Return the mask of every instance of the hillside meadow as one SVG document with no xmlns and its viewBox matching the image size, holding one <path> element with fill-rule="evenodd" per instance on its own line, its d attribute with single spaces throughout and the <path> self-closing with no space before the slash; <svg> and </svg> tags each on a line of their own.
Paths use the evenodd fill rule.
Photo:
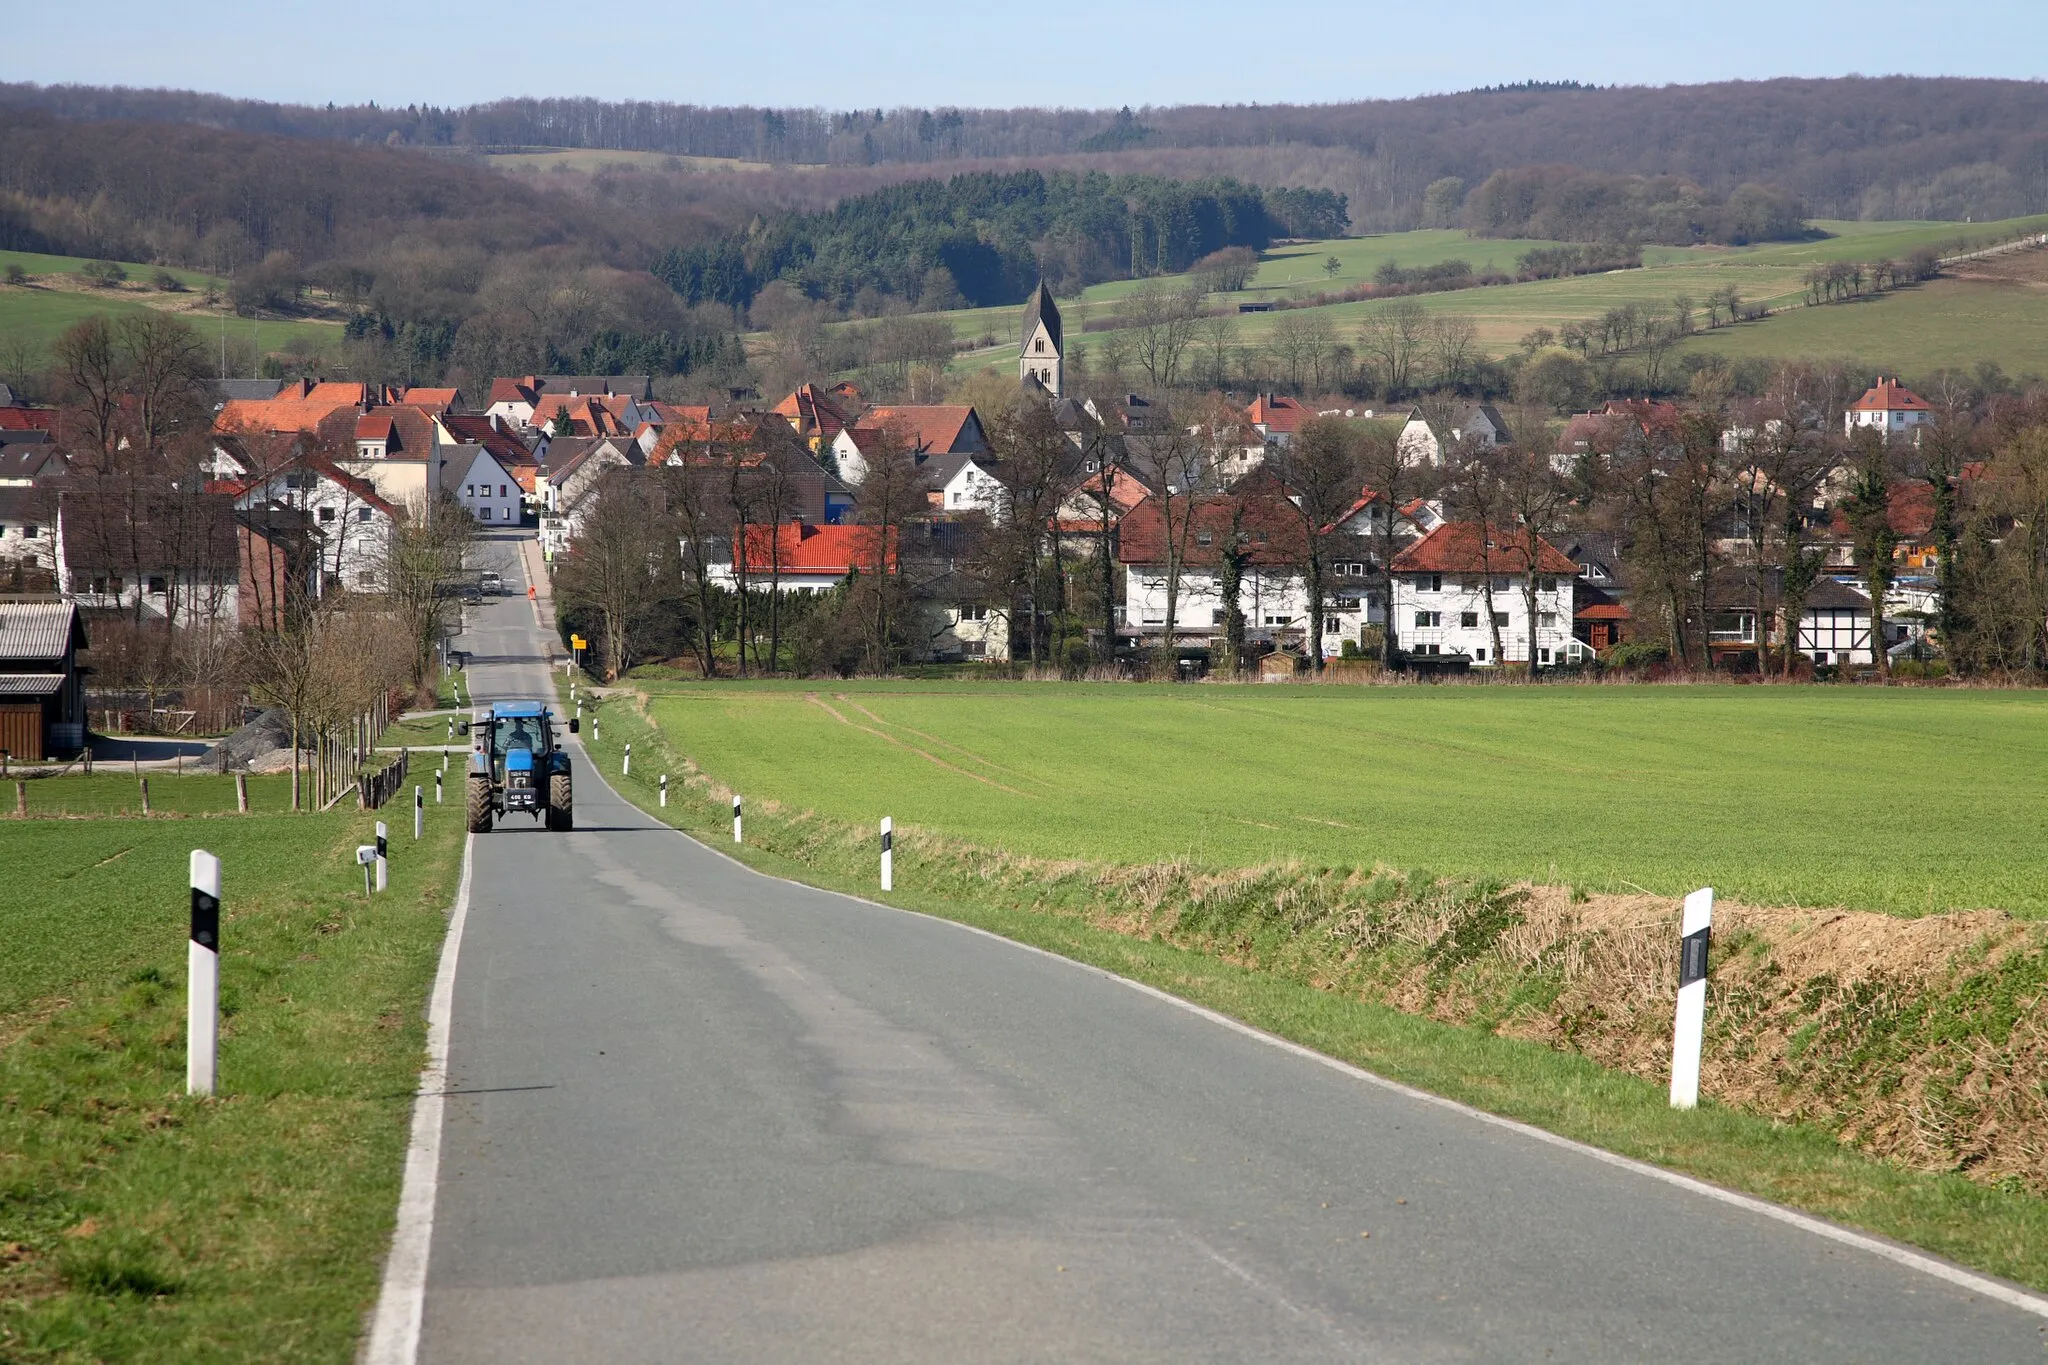
<svg viewBox="0 0 2048 1365">
<path fill-rule="evenodd" d="M 1810 241 L 1738 247 L 1645 247 L 1641 269 L 1413 296 L 1426 310 L 1472 317 L 1481 349 L 1495 357 L 1507 355 L 1529 331 L 1596 317 L 1610 309 L 1632 304 L 1664 312 L 1678 296 L 1692 297 L 1702 326 L 1706 296 L 1733 284 L 1746 304 L 1772 308 L 1770 318 L 1701 334 L 1686 345 L 1733 355 L 1824 356 L 1914 370 L 1996 361 L 2014 373 L 2048 370 L 2048 332 L 2037 324 L 2038 302 L 2019 291 L 1976 280 L 1944 280 L 1859 304 L 1804 308 L 1804 276 L 1813 265 L 1846 260 L 1903 259 L 1915 250 L 1965 237 L 1988 240 L 2048 229 L 2047 216 L 1990 223 L 1817 221 L 1823 236 Z M 1522 253 L 1558 242 L 1474 238 L 1459 230 L 1425 230 L 1276 245 L 1264 254 L 1257 274 L 1246 291 L 1209 296 L 1212 307 L 1330 293 L 1369 283 L 1384 261 L 1409 269 L 1456 258 L 1511 273 Z M 962 353 L 954 368 L 969 369 L 1014 360 L 1016 308 L 965 310 L 945 314 L 963 342 L 994 336 L 995 345 Z M 1089 287 L 1078 301 L 1061 303 L 1069 336 L 1092 349 L 1110 333 L 1085 331 L 1088 320 L 1111 317 L 1137 282 L 1113 281 Z M 1387 299 L 1318 306 L 1311 314 L 1347 340 Z M 1285 312 L 1239 316 L 1238 344 L 1262 345 Z M 1322 264 L 1334 254 L 1341 266 L 1334 276 Z"/>
<path fill-rule="evenodd" d="M 183 293 L 160 290 L 151 284 L 160 267 L 120 261 L 128 279 L 115 289 L 89 287 L 78 272 L 90 262 L 85 258 L 0 250 L 0 277 L 10 265 L 19 265 L 30 278 L 26 284 L 12 285 L 0 278 L 0 339 L 25 341 L 38 349 L 46 348 L 63 331 L 89 316 L 128 313 L 151 307 L 184 315 L 206 340 L 217 341 L 224 324 L 219 312 L 206 311 L 201 301 L 207 289 L 226 286 L 200 272 L 171 268 L 167 272 L 185 286 Z M 329 322 L 289 319 L 257 319 L 229 316 L 223 320 L 229 338 L 252 345 L 258 354 L 281 350 L 296 341 L 319 350 L 339 344 L 341 327 Z"/>
<path fill-rule="evenodd" d="M 1978 907 L 2048 917 L 2048 858 L 2039 839 L 2039 775 L 2048 759 L 2048 700 L 2035 693 L 1804 688 L 1159 686 L 930 683 L 815 685 L 651 684 L 652 714 L 676 747 L 714 780 L 752 796 L 863 823 L 886 815 L 954 838 L 1028 855 L 1139 863 L 1180 858 L 1218 868 L 1282 861 L 1419 869 L 1445 877 L 1566 883 L 1586 891 L 1679 894 L 1702 884 L 1754 905 L 1868 908 L 1905 916 Z"/>
</svg>

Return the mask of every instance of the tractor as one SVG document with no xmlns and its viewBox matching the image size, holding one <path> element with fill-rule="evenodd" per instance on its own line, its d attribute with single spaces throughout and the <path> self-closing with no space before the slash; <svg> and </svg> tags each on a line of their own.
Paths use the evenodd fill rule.
<svg viewBox="0 0 2048 1365">
<path fill-rule="evenodd" d="M 476 737 L 467 777 L 468 829 L 475 834 L 489 831 L 495 818 L 518 810 L 544 820 L 547 830 L 573 829 L 572 775 L 569 754 L 556 744 L 555 719 L 547 704 L 539 701 L 506 701 L 478 712 L 473 720 L 460 726 L 463 734 Z M 578 732 L 579 722 L 572 717 L 567 723 L 570 733 Z"/>
</svg>

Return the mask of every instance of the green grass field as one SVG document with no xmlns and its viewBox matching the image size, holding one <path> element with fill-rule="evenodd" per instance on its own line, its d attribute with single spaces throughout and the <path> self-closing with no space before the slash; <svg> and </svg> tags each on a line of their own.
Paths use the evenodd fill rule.
<svg viewBox="0 0 2048 1365">
<path fill-rule="evenodd" d="M 1949 242 L 1961 236 L 1992 238 L 2048 229 L 2048 216 L 1992 223 L 1819 221 L 1821 240 L 1742 247 L 1645 247 L 1643 269 L 1417 296 L 1424 309 L 1470 315 L 1486 352 L 1502 357 L 1533 329 L 1583 320 L 1631 303 L 1663 311 L 1681 294 L 1699 301 L 1732 283 L 1746 302 L 1778 309 L 1770 319 L 1705 335 L 1688 345 L 1739 355 L 1825 355 L 1914 371 L 1994 359 L 2014 373 L 2048 369 L 2048 329 L 2034 323 L 2038 308 L 2020 291 L 1952 280 L 1885 300 L 1874 312 L 1838 317 L 1836 308 L 1803 309 L 1804 275 L 1817 262 L 1905 257 L 1917 248 Z M 1266 254 L 1250 290 L 1211 298 L 1225 304 L 1343 289 L 1366 282 L 1386 259 L 1407 267 L 1458 258 L 1510 272 L 1523 251 L 1557 243 L 1470 238 L 1460 230 L 1429 230 L 1279 245 Z M 994 346 L 961 353 L 953 368 L 964 371 L 1013 361 L 1017 309 L 958 310 L 945 315 L 962 341 L 996 337 Z M 1086 320 L 1109 316 L 1138 283 L 1117 280 L 1089 287 L 1080 300 L 1062 305 L 1069 335 L 1092 349 L 1110 333 L 1084 331 Z M 1369 300 L 1314 309 L 1340 339 L 1351 340 L 1365 317 L 1388 303 Z M 1285 313 L 1266 313 L 1237 318 L 1239 344 L 1261 344 Z M 1325 276 L 1321 263 L 1333 254 L 1343 263 L 1336 277 Z"/>
<path fill-rule="evenodd" d="M 132 312 L 152 306 L 144 299 L 166 299 L 189 304 L 191 295 L 163 295 L 148 286 L 159 267 L 121 261 L 129 276 L 125 285 L 115 290 L 50 288 L 48 276 L 75 277 L 88 259 L 0 250 L 0 272 L 17 263 L 33 278 L 26 286 L 0 284 L 0 334 L 44 347 L 65 329 L 92 315 Z M 284 349 L 295 340 L 311 341 L 320 348 L 339 341 L 340 327 L 328 322 L 228 317 L 224 323 L 231 338 L 252 343 L 259 353 Z M 203 273 L 171 267 L 168 272 L 197 294 L 223 285 Z M 181 312 L 209 341 L 218 339 L 222 322 L 215 313 Z"/>
<path fill-rule="evenodd" d="M 937 683 L 845 686 L 656 685 L 654 714 L 676 745 L 713 777 L 745 793 L 864 822 L 885 815 L 959 838 L 1034 854 L 1139 862 L 1180 857 L 1227 867 L 1278 859 L 1425 869 L 1438 875 L 1565 882 L 1590 890 L 1642 889 L 1671 896 L 1703 884 L 1750 903 L 1856 907 L 1906 914 L 1984 906 L 2048 915 L 2048 857 L 2039 838 L 2039 775 L 2048 759 L 2048 701 L 2033 693 L 1662 687 L 1446 688 L 1029 686 Z"/>
<path fill-rule="evenodd" d="M 1 834 L 14 891 L 0 907 L 0 1361 L 349 1360 L 375 1290 L 396 1204 L 412 1094 L 424 1052 L 422 1006 L 438 955 L 464 843 L 459 817 L 431 818 L 425 841 L 394 840 L 391 892 L 369 901 L 351 854 L 376 816 L 352 811 L 326 815 L 9 821 Z M 223 858 L 222 1029 L 219 1096 L 199 1101 L 183 1095 L 188 852 L 200 846 Z"/>
</svg>

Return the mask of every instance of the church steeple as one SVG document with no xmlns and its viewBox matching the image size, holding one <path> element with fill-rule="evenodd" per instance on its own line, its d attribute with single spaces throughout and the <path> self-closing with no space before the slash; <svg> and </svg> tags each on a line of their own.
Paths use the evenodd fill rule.
<svg viewBox="0 0 2048 1365">
<path fill-rule="evenodd" d="M 1048 286 L 1041 280 L 1026 307 L 1023 322 L 1019 367 L 1020 383 L 1035 380 L 1055 399 L 1063 395 L 1062 321 Z"/>
</svg>

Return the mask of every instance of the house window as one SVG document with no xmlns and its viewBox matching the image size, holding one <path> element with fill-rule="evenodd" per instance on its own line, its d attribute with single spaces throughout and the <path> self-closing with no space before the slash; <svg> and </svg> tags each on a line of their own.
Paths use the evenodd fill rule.
<svg viewBox="0 0 2048 1365">
<path fill-rule="evenodd" d="M 1418 610 L 1415 614 L 1414 625 L 1419 628 L 1436 628 L 1441 626 L 1442 612 Z"/>
<path fill-rule="evenodd" d="M 1324 624 L 1324 634 L 1339 634 L 1343 628 L 1341 620 L 1335 617 L 1329 617 Z"/>
<path fill-rule="evenodd" d="M 1552 651 L 1547 647 L 1539 650 L 1539 663 L 1544 664 L 1550 664 Z"/>
<path fill-rule="evenodd" d="M 371 521 L 373 514 L 372 508 L 364 507 L 357 510 L 357 520 L 360 522 L 367 522 Z"/>
<path fill-rule="evenodd" d="M 318 519 L 320 523 L 325 524 L 334 522 L 337 514 L 336 509 L 331 506 L 324 506 L 318 509 Z"/>
<path fill-rule="evenodd" d="M 987 620 L 988 610 L 987 605 L 979 604 L 961 606 L 959 613 L 959 619 L 963 622 L 981 622 Z"/>
<path fill-rule="evenodd" d="M 488 521 L 492 520 L 492 508 L 487 504 L 480 507 L 480 519 L 484 521 Z"/>
<path fill-rule="evenodd" d="M 1268 613 L 1264 618 L 1264 624 L 1269 627 L 1287 627 L 1293 625 L 1293 619 L 1291 615 Z"/>
<path fill-rule="evenodd" d="M 22 531 L 22 535 L 24 539 L 37 539 L 40 533 L 38 524 L 29 523 L 24 525 Z"/>
<path fill-rule="evenodd" d="M 1441 574 L 1423 574 L 1417 576 L 1415 580 L 1415 587 L 1418 592 L 1425 592 L 1434 593 L 1443 591 L 1443 580 Z"/>
<path fill-rule="evenodd" d="M 1538 590 L 1542 592 L 1548 592 L 1555 593 L 1558 589 L 1558 579 L 1554 576 L 1543 576 L 1538 578 Z"/>
<path fill-rule="evenodd" d="M 1487 661 L 1487 647 L 1476 647 L 1473 652 L 1475 662 L 1484 663 Z"/>
<path fill-rule="evenodd" d="M 499 497 L 504 498 L 508 496 L 507 485 L 499 485 Z"/>
<path fill-rule="evenodd" d="M 149 576 L 147 590 L 152 595 L 165 595 L 167 591 L 167 583 L 164 575 Z"/>
<path fill-rule="evenodd" d="M 1538 626 L 1544 628 L 1553 628 L 1556 624 L 1556 614 L 1552 612 L 1538 612 Z"/>
<path fill-rule="evenodd" d="M 1509 618 L 1507 613 L 1497 611 L 1492 614 L 1492 622 L 1495 627 L 1506 627 L 1509 623 Z"/>
<path fill-rule="evenodd" d="M 1511 590 L 1514 585 L 1510 577 L 1503 575 L 1498 575 L 1493 577 L 1492 583 L 1493 591 L 1502 592 Z"/>
<path fill-rule="evenodd" d="M 1478 628 L 1478 613 L 1474 611 L 1461 612 L 1459 624 L 1461 628 L 1470 629 Z"/>
<path fill-rule="evenodd" d="M 475 487 L 473 484 L 465 485 L 464 497 L 475 497 Z"/>
<path fill-rule="evenodd" d="M 1202 546 L 1210 546 L 1213 542 L 1213 533 L 1207 530 L 1197 531 L 1196 540 L 1197 545 Z"/>
</svg>

